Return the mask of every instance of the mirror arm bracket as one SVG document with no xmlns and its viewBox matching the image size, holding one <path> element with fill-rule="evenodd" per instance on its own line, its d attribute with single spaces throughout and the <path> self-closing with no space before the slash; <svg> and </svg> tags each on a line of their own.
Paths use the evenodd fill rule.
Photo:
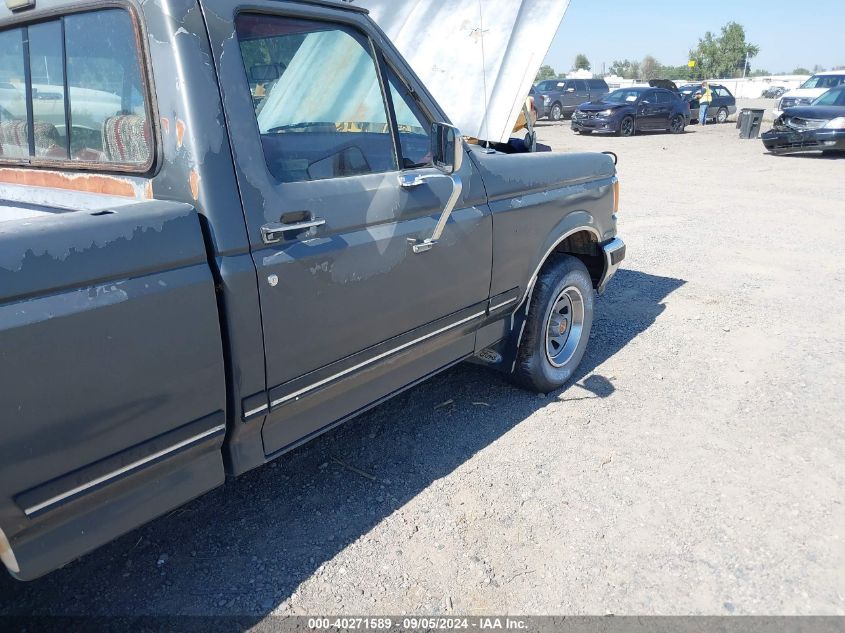
<svg viewBox="0 0 845 633">
<path fill-rule="evenodd" d="M 408 238 L 408 242 L 412 245 L 412 249 L 414 253 L 421 253 L 432 249 L 438 242 L 455 207 L 460 197 L 462 190 L 462 181 L 459 175 L 453 173 L 450 178 L 452 182 L 452 192 L 445 206 L 430 238 L 423 240 L 419 240 L 415 238 Z"/>
</svg>

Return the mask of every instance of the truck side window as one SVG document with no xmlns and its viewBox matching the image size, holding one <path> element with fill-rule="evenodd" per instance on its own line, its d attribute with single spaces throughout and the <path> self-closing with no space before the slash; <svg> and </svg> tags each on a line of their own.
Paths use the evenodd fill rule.
<svg viewBox="0 0 845 633">
<path fill-rule="evenodd" d="M 281 182 L 307 181 L 392 171 L 397 169 L 393 140 L 382 91 L 369 41 L 355 30 L 341 25 L 289 18 L 242 14 L 236 20 L 236 28 L 245 69 L 249 83 L 266 163 L 271 174 Z"/>
<path fill-rule="evenodd" d="M 27 26 L 0 32 L 0 162 L 8 158 L 37 165 L 45 161 L 81 163 L 93 168 L 120 165 L 136 171 L 145 171 L 152 162 L 152 144 L 134 26 L 129 12 L 122 9 L 103 9 L 69 15 Z M 29 40 L 29 60 L 20 53 L 20 39 Z M 27 89 L 31 91 L 31 122 L 27 110 Z"/>
<path fill-rule="evenodd" d="M 125 10 L 112 9 L 70 15 L 64 18 L 65 28 L 68 84 L 70 95 L 71 140 L 70 151 L 72 160 L 146 165 L 151 156 L 151 140 L 135 42 L 135 35 L 130 16 Z M 93 32 L 99 34 L 96 38 L 90 36 Z"/>
<path fill-rule="evenodd" d="M 27 113 L 23 38 L 24 32 L 22 28 L 0 32 L 0 159 L 28 159 L 29 153 L 27 126 Z"/>
<path fill-rule="evenodd" d="M 30 49 L 30 63 L 32 82 L 33 129 L 35 144 L 35 155 L 51 158 L 67 159 L 67 134 L 65 119 L 64 70 L 63 68 L 61 23 L 57 21 L 39 23 L 29 27 Z"/>
<path fill-rule="evenodd" d="M 432 163 L 430 136 L 430 124 L 406 86 L 396 75 L 392 69 L 388 68 L 387 73 L 389 87 L 397 124 L 399 139 L 400 158 L 403 169 L 422 167 Z"/>
</svg>

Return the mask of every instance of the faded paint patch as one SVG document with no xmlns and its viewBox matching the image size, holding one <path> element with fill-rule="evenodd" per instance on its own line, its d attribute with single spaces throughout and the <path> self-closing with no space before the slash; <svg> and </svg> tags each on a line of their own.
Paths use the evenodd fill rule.
<svg viewBox="0 0 845 633">
<path fill-rule="evenodd" d="M 183 144 L 184 135 L 185 131 L 185 124 L 183 120 L 176 118 L 176 125 L 177 147 L 181 148 Z"/>
<path fill-rule="evenodd" d="M 145 191 L 141 183 L 122 177 L 107 175 L 72 173 L 25 169 L 0 168 L 0 183 L 53 188 L 134 198 L 140 198 L 145 195 Z M 142 181 L 148 184 L 149 180 Z"/>
<path fill-rule="evenodd" d="M 195 201 L 198 200 L 199 194 L 199 185 L 200 177 L 198 172 L 196 168 L 191 170 L 189 181 L 192 196 Z"/>
</svg>

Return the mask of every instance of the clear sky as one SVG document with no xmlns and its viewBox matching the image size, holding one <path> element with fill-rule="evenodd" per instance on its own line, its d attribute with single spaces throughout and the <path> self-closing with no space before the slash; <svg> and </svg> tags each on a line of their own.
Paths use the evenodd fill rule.
<svg viewBox="0 0 845 633">
<path fill-rule="evenodd" d="M 809 3 L 779 0 L 709 0 L 705 1 L 627 0 L 572 0 L 545 62 L 561 73 L 570 70 L 576 54 L 585 53 L 595 71 L 601 71 L 603 61 L 609 66 L 616 59 L 642 60 L 649 53 L 666 65 L 681 65 L 687 62 L 688 52 L 708 30 L 718 34 L 724 24 L 733 20 L 745 26 L 747 41 L 760 46 L 760 54 L 750 62 L 752 69 L 765 69 L 771 72 L 790 72 L 797 67 L 813 68 L 816 63 L 828 68 L 845 64 L 845 0 L 819 0 Z"/>
</svg>

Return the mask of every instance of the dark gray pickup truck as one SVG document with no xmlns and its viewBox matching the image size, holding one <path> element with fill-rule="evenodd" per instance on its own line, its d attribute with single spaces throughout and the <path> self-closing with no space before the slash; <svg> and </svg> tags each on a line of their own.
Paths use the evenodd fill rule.
<svg viewBox="0 0 845 633">
<path fill-rule="evenodd" d="M 276 0 L 8 0 L 0 10 L 0 558 L 15 578 L 33 579 L 263 463 L 460 361 L 474 360 L 499 369 L 527 388 L 545 392 L 564 386 L 583 356 L 592 323 L 595 292 L 601 292 L 624 258 L 625 246 L 616 236 L 618 184 L 613 160 L 602 154 L 501 154 L 465 142 L 400 55 L 364 11 L 341 4 Z"/>
</svg>

